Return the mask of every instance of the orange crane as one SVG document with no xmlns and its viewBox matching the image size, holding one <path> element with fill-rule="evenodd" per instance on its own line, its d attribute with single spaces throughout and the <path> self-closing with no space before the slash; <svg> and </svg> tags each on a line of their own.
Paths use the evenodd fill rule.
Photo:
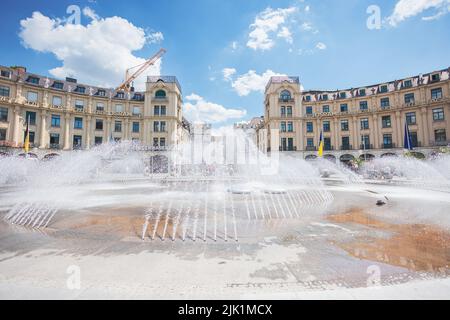
<svg viewBox="0 0 450 320">
<path fill-rule="evenodd" d="M 155 55 L 145 62 L 142 64 L 128 69 L 127 68 L 124 82 L 118 86 L 116 90 L 119 91 L 124 91 L 129 92 L 131 87 L 130 84 L 139 76 L 149 67 L 162 57 L 166 51 L 164 48 L 161 48 Z M 139 69 L 134 72 L 131 76 L 129 74 L 131 70 L 139 67 Z"/>
</svg>

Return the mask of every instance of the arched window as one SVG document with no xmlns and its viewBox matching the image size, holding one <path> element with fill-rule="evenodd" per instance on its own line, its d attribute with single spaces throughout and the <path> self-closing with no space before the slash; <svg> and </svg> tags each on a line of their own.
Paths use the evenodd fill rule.
<svg viewBox="0 0 450 320">
<path fill-rule="evenodd" d="M 166 92 L 163 90 L 158 90 L 157 92 L 156 90 L 155 97 L 158 98 L 166 98 Z"/>
<path fill-rule="evenodd" d="M 280 99 L 284 101 L 288 101 L 291 100 L 291 93 L 287 90 L 283 90 L 280 94 Z"/>
</svg>

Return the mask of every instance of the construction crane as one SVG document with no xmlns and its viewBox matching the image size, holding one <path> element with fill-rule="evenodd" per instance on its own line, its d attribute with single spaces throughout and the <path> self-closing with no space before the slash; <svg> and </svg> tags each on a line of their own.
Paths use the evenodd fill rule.
<svg viewBox="0 0 450 320">
<path fill-rule="evenodd" d="M 161 48 L 155 55 L 141 65 L 135 66 L 126 70 L 126 73 L 124 82 L 118 86 L 116 90 L 119 91 L 123 91 L 130 92 L 131 86 L 130 84 L 138 77 L 149 67 L 158 61 L 166 51 L 164 48 Z M 139 68 L 131 75 L 129 75 L 131 70 L 137 68 Z"/>
</svg>

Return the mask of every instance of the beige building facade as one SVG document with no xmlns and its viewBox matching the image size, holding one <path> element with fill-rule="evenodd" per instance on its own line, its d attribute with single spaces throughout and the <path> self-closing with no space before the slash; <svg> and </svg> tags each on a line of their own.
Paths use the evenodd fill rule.
<svg viewBox="0 0 450 320">
<path fill-rule="evenodd" d="M 368 158 L 399 154 L 403 153 L 404 138 L 406 125 L 410 133 L 414 151 L 425 156 L 450 143 L 450 68 L 447 69 L 389 82 L 363 87 L 333 91 L 302 91 L 299 77 L 271 77 L 265 92 L 264 134 L 258 134 L 260 144 L 278 146 L 279 151 L 295 153 L 306 159 L 316 158 L 321 133 L 323 133 L 325 149 L 324 157 L 343 161 L 347 161 L 357 157 Z M 279 130 L 279 141 L 271 144 L 271 138 L 275 130 Z"/>
<path fill-rule="evenodd" d="M 67 78 L 63 81 L 29 73 L 22 67 L 13 68 L 0 67 L 0 146 L 14 150 L 23 146 L 27 118 L 30 124 L 30 137 L 31 147 L 35 150 L 49 150 L 58 151 L 78 149 L 88 149 L 96 145 L 111 141 L 135 141 L 154 150 L 166 150 L 190 139 L 190 125 L 182 116 L 182 97 L 181 88 L 176 78 L 168 76 L 147 77 L 146 92 L 118 92 L 114 90 L 76 83 L 75 79 Z"/>
</svg>

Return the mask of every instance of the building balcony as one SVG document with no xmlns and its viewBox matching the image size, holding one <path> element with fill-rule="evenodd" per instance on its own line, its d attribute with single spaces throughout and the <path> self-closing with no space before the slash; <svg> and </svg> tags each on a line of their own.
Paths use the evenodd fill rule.
<svg viewBox="0 0 450 320">
<path fill-rule="evenodd" d="M 361 144 L 360 147 L 361 150 L 368 150 L 373 149 L 373 145 L 371 144 Z"/>
<path fill-rule="evenodd" d="M 334 149 L 334 147 L 329 145 L 324 145 L 324 151 L 333 151 Z"/>
<path fill-rule="evenodd" d="M 152 97 L 152 102 L 159 103 L 164 102 L 168 102 L 168 97 Z"/>
<path fill-rule="evenodd" d="M 348 144 L 349 145 L 342 145 L 340 146 L 340 150 L 352 150 L 352 145 Z"/>
<path fill-rule="evenodd" d="M 307 151 L 317 151 L 317 147 L 315 146 L 306 146 L 305 149 Z"/>
<path fill-rule="evenodd" d="M 430 141 L 430 146 L 440 147 L 445 146 L 449 146 L 450 144 L 450 140 L 445 140 L 441 141 Z"/>
<path fill-rule="evenodd" d="M 395 148 L 395 143 L 383 143 L 380 145 L 380 149 L 391 149 Z"/>
<path fill-rule="evenodd" d="M 49 146 L 49 149 L 58 150 L 62 149 L 61 148 L 61 145 L 58 143 L 59 144 L 53 143 L 52 142 Z"/>
<path fill-rule="evenodd" d="M 278 101 L 282 103 L 290 103 L 294 104 L 295 103 L 295 99 L 287 99 L 279 98 Z"/>
</svg>

